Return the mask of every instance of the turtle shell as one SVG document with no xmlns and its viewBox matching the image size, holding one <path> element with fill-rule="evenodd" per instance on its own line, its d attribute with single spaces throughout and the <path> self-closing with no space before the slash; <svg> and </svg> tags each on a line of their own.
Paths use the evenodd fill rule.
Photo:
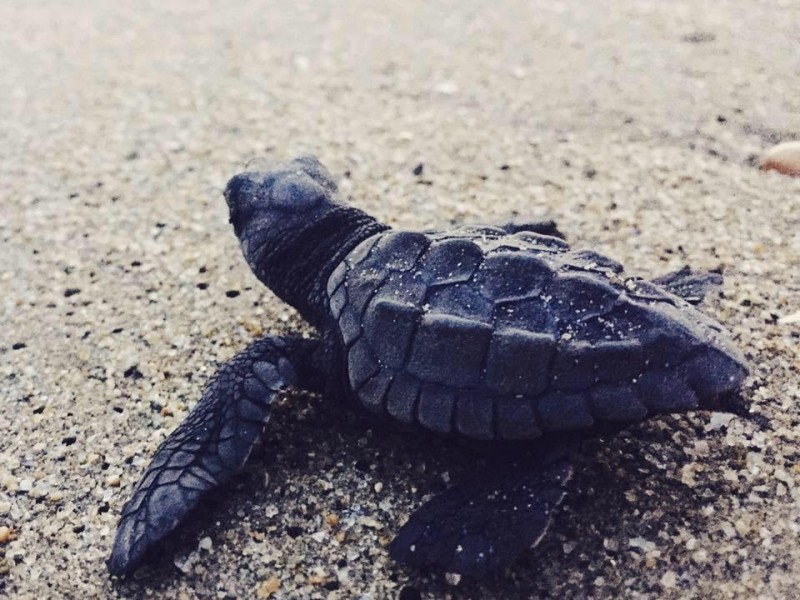
<svg viewBox="0 0 800 600">
<path fill-rule="evenodd" d="M 574 251 L 560 239 L 524 231 L 511 235 L 501 229 L 466 227 L 444 232 L 387 231 L 367 239 L 354 249 L 331 275 L 327 289 L 331 314 L 345 350 L 347 379 L 356 401 L 369 411 L 444 434 L 453 433 L 480 439 L 535 439 L 544 433 L 588 428 L 603 421 L 632 422 L 659 413 L 697 409 L 704 400 L 739 388 L 746 374 L 745 361 L 719 324 L 676 296 L 650 282 L 625 276 L 619 263 L 592 251 Z"/>
</svg>

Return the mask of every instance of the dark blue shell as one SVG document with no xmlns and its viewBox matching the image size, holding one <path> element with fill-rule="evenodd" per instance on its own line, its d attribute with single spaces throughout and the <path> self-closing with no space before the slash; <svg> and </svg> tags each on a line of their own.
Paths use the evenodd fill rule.
<svg viewBox="0 0 800 600">
<path fill-rule="evenodd" d="M 679 298 L 653 283 L 624 276 L 621 265 L 592 251 L 574 251 L 562 240 L 529 232 L 510 235 L 495 228 L 462 228 L 446 232 L 388 231 L 369 238 L 356 248 L 331 275 L 327 290 L 332 315 L 344 344 L 349 385 L 358 402 L 371 412 L 442 433 L 455 433 L 478 439 L 533 439 L 547 432 L 583 429 L 604 422 L 636 422 L 653 414 L 697 409 L 706 399 L 737 390 L 747 373 L 744 359 L 719 324 Z"/>
</svg>

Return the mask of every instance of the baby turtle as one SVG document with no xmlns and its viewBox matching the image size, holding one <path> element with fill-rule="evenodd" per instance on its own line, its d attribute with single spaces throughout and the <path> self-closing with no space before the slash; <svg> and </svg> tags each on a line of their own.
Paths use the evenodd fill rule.
<svg viewBox="0 0 800 600">
<path fill-rule="evenodd" d="M 511 441 L 537 443 L 547 450 L 527 464 L 485 473 L 432 499 L 413 514 L 390 546 L 390 554 L 402 563 L 479 576 L 508 565 L 523 550 L 536 544 L 548 527 L 553 509 L 561 503 L 572 471 L 572 440 L 625 426 L 659 414 L 699 410 L 747 411 L 736 394 L 747 374 L 746 361 L 719 324 L 695 308 L 708 289 L 722 282 L 720 276 L 683 270 L 651 282 L 625 275 L 620 264 L 594 251 L 570 249 L 551 222 L 495 227 L 464 227 L 428 232 L 396 231 L 344 202 L 330 173 L 314 158 L 305 156 L 265 172 L 246 172 L 231 179 L 225 192 L 231 223 L 254 275 L 318 329 L 318 338 L 264 336 L 219 369 L 188 418 L 164 441 L 124 507 L 108 568 L 115 575 L 132 571 L 147 552 L 180 523 L 204 495 L 241 469 L 268 420 L 271 402 L 286 388 L 298 386 L 404 426 L 443 435 L 504 443 Z"/>
</svg>

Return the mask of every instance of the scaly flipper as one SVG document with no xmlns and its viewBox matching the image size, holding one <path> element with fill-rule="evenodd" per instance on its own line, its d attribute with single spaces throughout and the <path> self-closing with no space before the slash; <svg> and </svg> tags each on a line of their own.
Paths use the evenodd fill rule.
<svg viewBox="0 0 800 600">
<path fill-rule="evenodd" d="M 435 497 L 413 513 L 391 544 L 389 553 L 397 561 L 411 566 L 442 569 L 447 572 L 473 576 L 480 576 L 506 567 L 525 549 L 536 546 L 550 525 L 553 511 L 562 501 L 566 493 L 566 485 L 573 473 L 571 452 L 561 448 L 537 463 L 497 469 L 489 469 Z"/>
<path fill-rule="evenodd" d="M 147 551 L 173 530 L 198 503 L 205 493 L 223 483 L 242 468 L 269 417 L 269 406 L 281 390 L 296 384 L 300 376 L 305 388 L 311 380 L 311 357 L 318 344 L 317 340 L 268 336 L 257 341 L 224 365 L 206 387 L 199 402 L 183 423 L 168 436 L 158 449 L 150 465 L 134 490 L 131 498 L 124 506 L 108 568 L 112 574 L 121 575 L 134 570 Z"/>
<path fill-rule="evenodd" d="M 526 231 L 559 238 L 565 240 L 564 234 L 559 231 L 554 220 L 528 221 L 523 221 L 515 219 L 501 226 L 506 233 L 513 234 L 520 232 Z"/>
<path fill-rule="evenodd" d="M 707 294 L 721 287 L 723 283 L 723 278 L 721 274 L 712 272 L 693 272 L 690 267 L 685 266 L 678 270 L 653 279 L 653 283 L 662 286 L 670 292 L 682 298 L 693 305 L 700 305 Z"/>
</svg>

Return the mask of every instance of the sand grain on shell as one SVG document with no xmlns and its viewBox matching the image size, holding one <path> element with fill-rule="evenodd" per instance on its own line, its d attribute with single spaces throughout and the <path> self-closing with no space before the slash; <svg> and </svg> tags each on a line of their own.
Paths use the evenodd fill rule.
<svg viewBox="0 0 800 600">
<path fill-rule="evenodd" d="M 2 186 L 0 373 L 5 434 L 0 439 L 0 596 L 19 598 L 529 598 L 793 597 L 800 574 L 800 328 L 800 180 L 756 169 L 761 151 L 800 133 L 796 88 L 800 11 L 791 3 L 660 3 L 512 2 L 504 4 L 406 2 L 392 7 L 353 2 L 237 3 L 235 9 L 209 2 L 140 3 L 137 9 L 92 0 L 78 4 L 4 2 L 0 6 L 0 176 Z M 162 564 L 119 584 L 104 569 L 119 510 L 159 442 L 186 416 L 212 372 L 260 332 L 308 331 L 294 313 L 258 284 L 239 255 L 220 193 L 227 178 L 254 160 L 315 152 L 341 179 L 344 196 L 395 226 L 419 228 L 455 223 L 552 216 L 576 246 L 595 246 L 637 273 L 653 277 L 685 264 L 726 270 L 725 293 L 708 310 L 729 326 L 754 366 L 746 391 L 772 427 L 699 415 L 659 420 L 595 444 L 595 457 L 580 463 L 572 492 L 548 537 L 498 581 L 480 584 L 406 572 L 388 559 L 385 545 L 418 502 L 471 470 L 479 457 L 441 442 L 378 431 L 301 393 L 284 399 L 251 465 L 159 555 Z"/>
</svg>

